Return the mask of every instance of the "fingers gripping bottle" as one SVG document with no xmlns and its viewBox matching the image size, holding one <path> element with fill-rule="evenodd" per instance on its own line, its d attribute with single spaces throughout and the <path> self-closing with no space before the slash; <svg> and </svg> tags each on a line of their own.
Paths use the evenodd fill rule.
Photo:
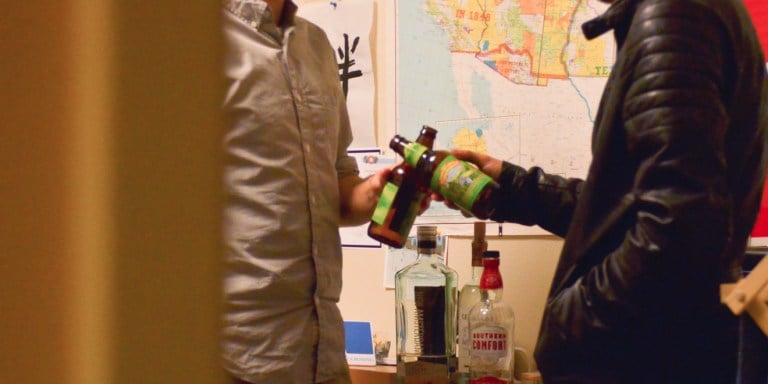
<svg viewBox="0 0 768 384">
<path fill-rule="evenodd" d="M 458 159 L 447 151 L 438 150 L 434 151 L 418 143 L 410 141 L 396 134 L 390 142 L 390 147 L 404 157 L 406 162 L 421 173 L 422 183 L 427 184 L 431 190 L 439 194 L 463 210 L 481 219 L 488 219 L 494 211 L 493 197 L 499 186 L 495 181 L 472 164 Z"/>
<path fill-rule="evenodd" d="M 508 384 L 513 382 L 514 352 L 514 333 L 515 321 L 513 309 L 502 300 L 503 283 L 499 269 L 499 251 L 486 251 L 483 256 L 483 270 L 480 282 L 481 301 L 472 308 L 469 315 L 470 349 L 469 375 L 471 384 Z"/>
<path fill-rule="evenodd" d="M 420 177 L 410 164 L 403 162 L 392 169 L 389 175 L 371 219 L 368 229 L 368 235 L 372 238 L 396 248 L 402 248 L 407 240 L 409 233 L 428 191 L 427 186 L 420 183 Z M 431 150 L 437 132 L 434 128 L 423 126 L 416 142 Z"/>
</svg>

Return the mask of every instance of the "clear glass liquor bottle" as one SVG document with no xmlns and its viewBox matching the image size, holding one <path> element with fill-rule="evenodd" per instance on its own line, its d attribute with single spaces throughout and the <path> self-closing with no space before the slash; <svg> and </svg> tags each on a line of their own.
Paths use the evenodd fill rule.
<svg viewBox="0 0 768 384">
<path fill-rule="evenodd" d="M 481 299 L 479 284 L 483 268 L 482 260 L 484 252 L 487 250 L 488 244 L 486 237 L 486 222 L 474 222 L 474 234 L 472 242 L 471 273 L 471 280 L 464 285 L 459 291 L 458 308 L 458 370 L 462 373 L 468 373 L 469 369 L 470 340 L 469 329 L 469 315 L 470 311 Z"/>
<path fill-rule="evenodd" d="M 456 321 L 457 273 L 439 260 L 436 251 L 437 230 L 435 226 L 417 226 L 418 259 L 414 263 L 398 271 L 395 276 L 397 378 L 398 382 L 419 383 L 448 383 L 456 368 Z"/>
<path fill-rule="evenodd" d="M 514 313 L 511 307 L 502 301 L 503 284 L 499 268 L 499 251 L 485 251 L 483 258 L 483 271 L 480 281 L 481 300 L 470 311 L 469 323 L 471 342 L 469 375 L 471 384 L 507 384 L 513 382 L 514 353 L 514 332 L 515 322 Z"/>
</svg>

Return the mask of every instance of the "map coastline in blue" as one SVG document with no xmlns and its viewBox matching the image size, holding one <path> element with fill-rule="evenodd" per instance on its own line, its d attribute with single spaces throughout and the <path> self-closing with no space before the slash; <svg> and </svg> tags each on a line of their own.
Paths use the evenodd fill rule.
<svg viewBox="0 0 768 384">
<path fill-rule="evenodd" d="M 397 32 L 399 40 L 398 57 L 398 95 L 397 104 L 398 112 L 397 131 L 408 138 L 414 139 L 423 124 L 435 126 L 438 121 L 467 119 L 468 117 L 459 104 L 456 96 L 458 92 L 451 68 L 450 38 L 432 16 L 425 12 L 423 1 L 398 1 Z M 448 132 L 440 132 L 437 137 L 441 144 L 449 144 L 449 137 L 453 135 Z M 425 98 L 431 102 L 425 103 Z"/>
</svg>

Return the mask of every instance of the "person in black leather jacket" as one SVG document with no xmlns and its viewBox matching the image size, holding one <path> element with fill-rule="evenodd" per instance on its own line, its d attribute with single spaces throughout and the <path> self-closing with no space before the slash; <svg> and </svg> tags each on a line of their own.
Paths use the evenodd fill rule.
<svg viewBox="0 0 768 384">
<path fill-rule="evenodd" d="M 479 153 L 456 150 L 453 154 L 476 164 L 500 183 L 493 220 L 537 225 L 565 239 L 545 309 L 535 356 L 545 383 L 730 383 L 736 382 L 737 320 L 719 301 L 719 284 L 737 280 L 749 236 L 758 212 L 766 168 L 768 117 L 768 86 L 765 61 L 746 10 L 740 0 L 615 0 L 604 14 L 582 25 L 588 39 L 613 30 L 618 47 L 618 56 L 602 97 L 592 137 L 592 161 L 586 180 L 568 179 L 548 174 L 538 167 L 526 169 Z"/>
</svg>

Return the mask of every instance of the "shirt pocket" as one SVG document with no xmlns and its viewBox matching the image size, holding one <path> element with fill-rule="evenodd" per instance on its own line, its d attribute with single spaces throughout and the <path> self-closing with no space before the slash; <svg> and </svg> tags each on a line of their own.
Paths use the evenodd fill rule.
<svg viewBox="0 0 768 384">
<path fill-rule="evenodd" d="M 304 91 L 306 106 L 310 114 L 311 127 L 314 135 L 314 140 L 319 140 L 324 142 L 336 136 L 341 120 L 342 113 L 344 113 L 341 103 L 345 102 L 340 90 L 338 82 L 338 78 L 331 79 L 307 86 Z"/>
</svg>

